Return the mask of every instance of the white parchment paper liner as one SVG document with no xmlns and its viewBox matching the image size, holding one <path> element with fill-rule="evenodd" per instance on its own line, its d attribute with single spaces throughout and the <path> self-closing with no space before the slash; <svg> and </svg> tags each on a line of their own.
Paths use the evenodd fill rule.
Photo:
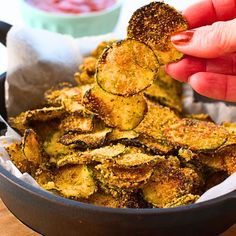
<svg viewBox="0 0 236 236">
<path fill-rule="evenodd" d="M 6 152 L 5 147 L 13 143 L 21 141 L 21 136 L 14 131 L 0 115 L 0 121 L 5 123 L 7 126 L 7 131 L 5 135 L 6 136 L 0 136 L 0 165 L 3 167 L 13 175 L 22 180 L 36 187 L 40 187 L 39 186 L 35 180 L 27 173 L 21 173 L 17 168 L 12 162 L 9 157 L 8 153 Z"/>
<path fill-rule="evenodd" d="M 42 102 L 43 93 L 53 85 L 61 82 L 73 80 L 73 74 L 77 69 L 79 63 L 81 63 L 83 56 L 87 54 L 96 47 L 99 42 L 114 38 L 114 35 L 109 35 L 83 38 L 79 39 L 75 39 L 57 34 L 40 30 L 13 27 L 8 36 L 8 51 L 9 61 L 7 83 L 6 89 L 8 114 L 15 115 L 22 111 L 29 109 L 38 105 Z M 192 90 L 187 86 L 184 87 L 184 97 L 183 102 L 185 111 L 189 113 L 206 113 L 210 115 L 215 122 L 219 124 L 224 121 L 236 122 L 236 107 L 232 106 L 228 106 L 221 102 L 215 103 L 208 103 L 194 102 Z M 21 137 L 0 117 L 0 119 L 7 124 L 7 133 L 0 137 L 0 164 L 13 175 L 34 186 L 39 187 L 35 180 L 28 173 L 21 173 L 10 160 L 8 154 L 4 148 L 8 145 L 17 141 L 21 141 Z M 220 184 L 212 188 L 202 195 L 198 202 L 210 200 L 236 190 L 236 172 Z M 48 48 L 46 45 L 48 40 L 52 40 L 50 43 L 51 49 L 45 54 L 44 50 Z"/>
</svg>

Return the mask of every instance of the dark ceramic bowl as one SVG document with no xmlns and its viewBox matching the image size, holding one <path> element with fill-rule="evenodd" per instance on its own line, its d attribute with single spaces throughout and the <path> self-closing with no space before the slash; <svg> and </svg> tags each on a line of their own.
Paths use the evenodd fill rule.
<svg viewBox="0 0 236 236">
<path fill-rule="evenodd" d="M 133 235 L 137 236 L 141 235 L 150 236 L 154 235 L 165 236 L 173 235 L 190 236 L 205 236 L 218 235 L 223 232 L 236 222 L 236 191 L 222 197 L 209 201 L 203 203 L 170 209 L 112 209 L 103 207 L 99 207 L 70 200 L 59 197 L 34 187 L 18 179 L 0 166 L 0 197 L 11 212 L 22 222 L 36 231 L 44 235 L 61 236 L 59 235 L 68 236 L 73 235 L 86 236 L 97 236 L 95 235 L 108 236 L 118 235 L 120 236 Z M 2 115 L 6 117 L 3 87 L 4 86 L 5 74 L 0 78 L 0 111 Z M 4 127 L 3 122 L 0 126 L 3 133 Z"/>
</svg>

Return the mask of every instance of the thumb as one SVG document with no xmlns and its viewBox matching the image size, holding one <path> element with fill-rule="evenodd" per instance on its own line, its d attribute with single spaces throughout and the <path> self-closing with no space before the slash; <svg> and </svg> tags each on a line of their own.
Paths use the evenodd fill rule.
<svg viewBox="0 0 236 236">
<path fill-rule="evenodd" d="M 176 49 L 184 53 L 195 57 L 208 58 L 213 58 L 221 56 L 228 53 L 235 52 L 236 50 L 236 19 L 224 22 L 217 22 L 209 26 L 205 26 L 198 28 L 194 30 L 184 31 L 179 33 L 172 36 L 171 40 Z"/>
</svg>

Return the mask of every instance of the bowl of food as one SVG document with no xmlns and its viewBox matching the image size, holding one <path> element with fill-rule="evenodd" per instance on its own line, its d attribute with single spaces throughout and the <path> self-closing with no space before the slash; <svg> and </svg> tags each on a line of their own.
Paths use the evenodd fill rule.
<svg viewBox="0 0 236 236">
<path fill-rule="evenodd" d="M 0 164 L 0 196 L 8 208 L 24 223 L 43 235 L 203 235 L 218 235 L 236 222 L 236 195 L 235 191 L 209 201 L 195 203 L 203 192 L 222 181 L 235 171 L 235 124 L 229 122 L 219 126 L 213 122 L 208 115 L 187 114 L 183 112 L 181 102 L 181 85 L 164 73 L 163 64 L 180 59 L 182 55 L 173 49 L 167 40 L 174 31 L 184 30 L 188 25 L 180 14 L 164 3 L 155 2 L 138 10 L 131 19 L 128 29 L 128 38 L 121 41 L 102 42 L 84 61 L 75 77 L 76 85 L 64 83 L 45 91 L 45 103 L 42 107 L 23 112 L 17 116 L 9 119 L 9 124 L 17 130 L 20 136 L 8 132 L 0 140 L 11 160 L 20 171 L 29 173 L 38 183 L 33 185 L 31 180 L 24 181 L 18 178 Z M 158 34 L 158 42 L 140 34 L 154 28 L 150 27 L 142 32 L 139 27 L 154 23 L 171 27 L 165 27 L 165 40 Z M 153 12 L 168 13 L 170 17 L 161 18 L 170 20 L 168 24 L 160 23 L 159 19 L 152 16 Z M 2 119 L 1 126 L 1 134 L 10 129 Z M 5 97 L 1 95 L 1 102 Z M 144 18 L 147 22 L 142 24 Z"/>
<path fill-rule="evenodd" d="M 109 33 L 113 31 L 118 21 L 122 5 L 123 0 L 114 0 L 92 1 L 74 1 L 68 0 L 58 1 L 46 0 L 48 1 L 30 0 L 21 0 L 20 2 L 22 11 L 22 15 L 25 21 L 28 25 L 33 27 L 46 29 L 52 31 L 71 35 L 75 37 L 87 36 L 104 34 Z"/>
</svg>

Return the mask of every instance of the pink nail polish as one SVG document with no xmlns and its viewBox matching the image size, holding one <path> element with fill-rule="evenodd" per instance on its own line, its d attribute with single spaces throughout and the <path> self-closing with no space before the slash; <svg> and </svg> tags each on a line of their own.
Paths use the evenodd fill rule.
<svg viewBox="0 0 236 236">
<path fill-rule="evenodd" d="M 182 32 L 181 32 L 173 35 L 171 38 L 171 42 L 176 45 L 185 45 L 190 41 L 191 41 L 192 38 L 195 31 L 196 30 L 190 30 Z"/>
</svg>

